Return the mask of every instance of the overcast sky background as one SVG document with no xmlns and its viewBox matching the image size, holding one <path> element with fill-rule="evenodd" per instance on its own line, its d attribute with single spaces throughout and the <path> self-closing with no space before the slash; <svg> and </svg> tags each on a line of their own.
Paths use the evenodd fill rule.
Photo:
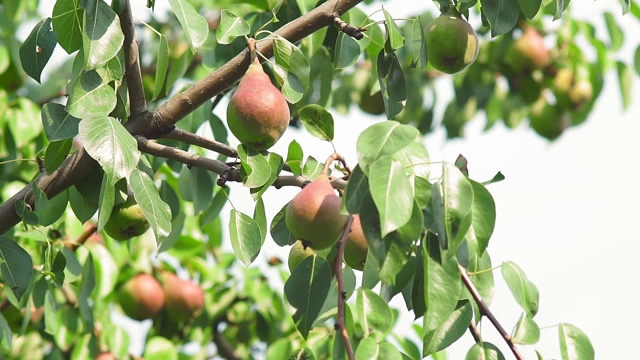
<svg viewBox="0 0 640 360">
<path fill-rule="evenodd" d="M 506 176 L 506 180 L 488 187 L 497 204 L 497 223 L 489 248 L 494 266 L 506 261 L 515 261 L 540 290 L 540 309 L 535 319 L 539 325 L 550 328 L 543 330 L 540 343 L 533 347 L 520 347 L 527 359 L 534 357 L 533 349 L 538 349 L 546 359 L 560 359 L 556 323 L 563 322 L 574 324 L 587 333 L 594 346 L 598 359 L 624 359 L 637 352 L 640 317 L 635 263 L 640 252 L 640 237 L 638 233 L 640 194 L 638 183 L 637 157 L 639 153 L 640 107 L 636 101 L 623 113 L 615 75 L 611 73 L 590 119 L 580 127 L 568 129 L 557 142 L 550 143 L 536 135 L 526 124 L 516 129 L 506 129 L 499 124 L 487 132 L 483 132 L 484 118 L 476 119 L 465 127 L 465 139 L 446 141 L 444 131 L 440 129 L 425 137 L 424 141 L 433 161 L 443 160 L 453 162 L 459 153 L 469 160 L 470 177 L 480 181 L 489 179 L 499 170 Z M 613 13 L 627 35 L 638 34 L 638 20 L 631 15 L 622 16 L 619 1 L 608 0 L 583 2 L 571 2 L 575 15 L 592 20 L 597 26 L 600 39 L 608 39 L 601 14 L 606 9 Z M 354 109 L 348 116 L 335 115 L 335 145 L 351 166 L 356 164 L 355 135 L 379 119 L 375 119 Z M 506 329 L 510 332 L 521 312 L 496 270 L 496 291 L 491 309 Z M 295 138 L 302 145 L 306 155 L 312 155 L 322 162 L 332 150 L 331 146 L 310 136 L 302 130 L 290 129 L 272 150 L 286 157 L 288 143 Z M 286 188 L 278 191 L 271 189 L 264 194 L 268 219 L 272 217 L 299 190 Z M 407 8 L 406 1 L 392 0 L 383 4 L 396 19 L 436 7 L 428 0 Z M 237 209 L 251 215 L 254 206 L 247 192 L 236 187 L 231 197 Z M 449 359 L 463 359 L 474 340 L 466 333 L 461 341 L 448 349 Z M 483 338 L 500 347 L 508 359 L 512 356 L 488 321 L 482 328 Z M 259 259 L 275 255 L 286 258 L 288 251 L 268 240 Z M 627 44 L 622 59 L 630 64 L 636 44 Z M 146 19 L 144 2 L 134 2 L 136 17 Z M 401 333 L 411 318 L 405 314 L 394 330 Z M 226 103 L 221 103 L 216 110 L 223 119 Z M 638 77 L 634 81 L 634 99 L 638 98 Z M 43 14 L 50 17 L 51 11 L 43 1 Z M 168 3 L 157 1 L 156 13 Z M 127 324 L 132 333 L 138 333 L 132 323 Z M 441 86 L 443 92 L 452 92 L 445 86 Z M 229 211 L 222 211 L 227 219 Z"/>
</svg>

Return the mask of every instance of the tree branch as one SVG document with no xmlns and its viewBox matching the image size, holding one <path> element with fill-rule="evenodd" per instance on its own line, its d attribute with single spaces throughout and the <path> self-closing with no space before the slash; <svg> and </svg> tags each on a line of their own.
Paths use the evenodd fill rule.
<svg viewBox="0 0 640 360">
<path fill-rule="evenodd" d="M 242 77 L 249 65 L 249 55 L 247 51 L 243 51 L 225 64 L 200 81 L 165 103 L 153 112 L 153 119 L 148 119 L 149 123 L 142 121 L 138 124 L 132 124 L 128 126 L 129 131 L 135 134 L 150 134 L 144 131 L 151 125 L 169 130 L 181 119 L 218 94 L 234 84 Z M 340 16 L 363 0 L 330 0 L 304 15 L 284 25 L 274 33 L 294 43 L 298 42 L 307 36 L 324 27 L 334 24 L 335 16 Z M 273 55 L 273 41 L 258 41 L 255 48 L 267 58 Z M 150 139 L 154 137 L 144 136 Z"/>
<path fill-rule="evenodd" d="M 237 151 L 233 147 L 201 136 L 175 127 L 174 129 L 162 138 L 180 141 L 188 144 L 197 146 L 234 158 L 238 157 Z"/>
<path fill-rule="evenodd" d="M 124 125 L 130 133 L 143 136 L 148 139 L 161 137 L 174 129 L 175 123 L 204 103 L 229 87 L 241 78 L 249 64 L 246 52 L 242 52 L 202 80 L 192 86 L 184 92 L 169 100 L 152 113 L 147 112 L 137 113 L 133 111 L 130 119 Z M 331 0 L 322 4 L 315 9 L 281 27 L 275 34 L 283 37 L 294 43 L 324 27 L 332 25 L 335 17 L 342 15 L 363 0 Z M 65 160 L 59 168 L 48 176 L 41 175 L 35 182 L 50 198 L 54 196 L 83 179 L 93 168 L 96 163 L 84 150 L 80 150 Z M 4 233 L 21 221 L 13 208 L 18 199 L 24 199 L 32 208 L 34 203 L 33 196 L 28 196 L 31 188 L 31 183 L 0 206 L 0 234 Z M 264 56 L 271 56 L 273 52 L 273 41 L 258 41 L 257 48 Z M 134 92 L 129 88 L 130 97 Z M 132 110 L 134 101 L 131 97 Z M 145 96 L 141 91 L 138 95 Z"/>
<path fill-rule="evenodd" d="M 344 290 L 344 283 L 342 269 L 342 264 L 344 256 L 344 245 L 348 236 L 351 231 L 351 227 L 353 222 L 354 216 L 350 215 L 337 244 L 337 253 L 333 263 L 338 289 L 337 317 L 335 327 L 336 331 L 340 334 L 344 342 L 348 360 L 354 360 L 355 356 L 350 342 L 349 335 L 346 328 L 345 317 L 345 312 L 346 294 Z"/>
<path fill-rule="evenodd" d="M 472 282 L 465 268 L 460 264 L 458 265 L 462 280 L 465 285 L 471 294 L 474 300 L 477 304 L 480 312 L 483 316 L 486 316 L 503 338 L 511 350 L 517 360 L 524 360 L 524 357 L 520 353 L 518 349 L 512 341 L 510 335 L 505 330 L 492 313 L 483 301 L 478 291 Z"/>
<path fill-rule="evenodd" d="M 124 8 L 119 16 L 121 27 L 125 37 L 123 46 L 125 57 L 125 78 L 126 78 L 132 115 L 146 112 L 147 108 L 145 94 L 142 79 L 139 58 L 139 51 L 138 44 L 135 38 L 135 28 L 133 23 L 130 0 L 125 0 Z"/>
</svg>

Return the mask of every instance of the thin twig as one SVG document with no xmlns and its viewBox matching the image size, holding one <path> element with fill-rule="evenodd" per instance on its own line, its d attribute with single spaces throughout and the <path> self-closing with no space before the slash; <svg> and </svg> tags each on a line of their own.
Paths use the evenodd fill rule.
<svg viewBox="0 0 640 360">
<path fill-rule="evenodd" d="M 66 244 L 66 245 L 70 250 L 74 251 L 80 246 L 85 243 L 88 239 L 90 237 L 97 231 L 97 227 L 94 223 L 92 225 L 85 229 L 81 235 L 73 242 Z"/>
<path fill-rule="evenodd" d="M 342 265 L 344 254 L 344 245 L 348 236 L 351 231 L 351 227 L 353 222 L 354 216 L 350 215 L 337 244 L 337 254 L 334 260 L 334 268 L 338 289 L 337 317 L 335 327 L 336 331 L 338 331 L 342 337 L 345 345 L 345 349 L 349 360 L 354 360 L 355 358 L 346 327 L 345 318 L 345 312 L 346 294 L 344 290 L 344 283 L 342 271 Z"/>
<path fill-rule="evenodd" d="M 476 343 L 481 343 L 482 341 L 481 335 L 478 329 L 475 324 L 474 320 L 472 320 L 469 326 L 469 328 L 470 332 Z"/>
<path fill-rule="evenodd" d="M 123 46 L 125 55 L 125 77 L 127 81 L 127 85 L 130 103 L 131 114 L 143 113 L 147 111 L 147 107 L 140 66 L 139 57 L 139 50 L 137 41 L 135 38 L 135 28 L 133 24 L 133 20 L 130 1 L 126 0 L 123 11 L 119 14 L 121 27 L 125 37 Z"/>
<path fill-rule="evenodd" d="M 524 360 L 524 357 L 520 353 L 518 349 L 512 341 L 510 335 L 505 330 L 492 313 L 483 301 L 478 291 L 473 284 L 465 268 L 460 264 L 458 265 L 462 280 L 465 285 L 471 294 L 474 300 L 477 304 L 481 314 L 487 317 L 506 342 L 510 348 L 517 360 Z"/>
<path fill-rule="evenodd" d="M 366 31 L 366 28 L 361 28 L 353 26 L 344 21 L 340 19 L 339 15 L 335 14 L 333 16 L 333 23 L 338 27 L 340 31 L 353 38 L 357 40 L 361 40 L 364 36 L 363 32 Z"/>
<path fill-rule="evenodd" d="M 201 136 L 175 127 L 170 133 L 166 134 L 163 138 L 171 139 L 183 142 L 188 144 L 197 146 L 234 158 L 238 157 L 237 151 L 231 146 Z"/>
<path fill-rule="evenodd" d="M 342 162 L 344 165 L 344 160 L 342 156 L 337 153 L 332 153 L 327 159 L 325 163 L 323 168 L 322 173 L 328 176 L 329 174 L 329 168 L 332 163 L 337 160 Z"/>
</svg>

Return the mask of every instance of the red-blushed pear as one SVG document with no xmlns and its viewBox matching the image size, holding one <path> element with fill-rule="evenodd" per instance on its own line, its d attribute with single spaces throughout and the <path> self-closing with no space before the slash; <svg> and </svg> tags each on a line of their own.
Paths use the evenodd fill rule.
<svg viewBox="0 0 640 360">
<path fill-rule="evenodd" d="M 150 228 L 150 224 L 143 212 L 141 207 L 137 204 L 133 197 L 129 197 L 124 203 L 115 206 L 109 219 L 105 225 L 104 229 L 107 234 L 114 239 L 120 241 L 125 241 L 137 236 L 140 236 Z"/>
<path fill-rule="evenodd" d="M 191 281 L 178 278 L 174 273 L 165 273 L 163 280 L 163 285 L 165 297 L 165 308 L 169 317 L 176 322 L 181 322 L 189 319 L 198 316 L 204 307 L 204 293 L 201 287 L 197 284 Z"/>
<path fill-rule="evenodd" d="M 286 130 L 289 124 L 290 116 L 289 108 L 286 100 L 282 93 L 273 85 L 268 75 L 264 73 L 262 66 L 256 57 L 246 72 L 230 100 L 227 110 L 227 122 L 230 130 L 240 142 L 255 150 L 264 150 L 273 146 Z"/>
<path fill-rule="evenodd" d="M 368 244 L 363 231 L 359 215 L 355 214 L 352 222 L 351 231 L 346 239 L 344 251 L 344 260 L 347 265 L 356 270 L 362 271 L 368 254 Z"/>
<path fill-rule="evenodd" d="M 164 306 L 164 302 L 165 298 L 163 289 L 159 282 L 150 274 L 141 273 L 128 280 L 121 288 L 119 292 L 119 298 L 120 304 L 125 314 L 131 318 L 139 321 L 151 318 L 157 314 Z"/>
<path fill-rule="evenodd" d="M 116 360 L 116 358 L 112 353 L 108 352 L 102 352 L 94 359 L 99 360 Z"/>
<path fill-rule="evenodd" d="M 307 185 L 294 197 L 287 207 L 285 218 L 286 224 L 290 232 L 308 246 L 315 250 L 327 249 L 336 243 L 347 220 L 347 216 L 340 213 L 341 205 L 341 199 L 335 192 L 326 174 L 321 174 L 318 178 Z"/>
<path fill-rule="evenodd" d="M 551 64 L 552 60 L 549 51 L 546 47 L 542 35 L 533 27 L 530 26 L 525 29 L 520 37 L 512 43 L 507 51 L 505 60 L 514 70 L 521 71 L 531 71 L 537 69 L 542 69 Z"/>
</svg>

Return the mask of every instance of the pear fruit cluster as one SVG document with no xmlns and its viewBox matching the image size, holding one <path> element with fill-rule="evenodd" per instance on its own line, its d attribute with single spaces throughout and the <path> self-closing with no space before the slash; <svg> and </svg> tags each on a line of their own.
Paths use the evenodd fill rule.
<svg viewBox="0 0 640 360">
<path fill-rule="evenodd" d="M 165 307 L 169 318 L 176 322 L 181 322 L 197 316 L 204 309 L 204 293 L 202 288 L 197 284 L 188 280 L 181 279 L 172 273 L 166 273 L 163 280 L 163 284 L 165 299 Z"/>
<path fill-rule="evenodd" d="M 327 249 L 337 242 L 347 220 L 347 216 L 340 213 L 341 205 L 341 198 L 335 192 L 326 174 L 321 174 L 318 178 L 304 187 L 292 200 L 286 208 L 285 220 L 288 230 L 307 246 L 315 250 Z"/>
<path fill-rule="evenodd" d="M 231 99 L 227 108 L 227 122 L 230 130 L 240 142 L 255 150 L 265 150 L 273 146 L 280 138 L 288 127 L 290 118 L 290 111 L 286 100 L 282 93 L 273 85 L 269 77 L 263 70 L 257 56 L 245 73 Z"/>
<path fill-rule="evenodd" d="M 105 232 L 112 238 L 118 241 L 125 241 L 137 236 L 140 236 L 150 228 L 150 224 L 143 212 L 142 209 L 131 195 L 125 202 L 117 205 L 113 208 L 111 215 L 104 228 Z"/>
<path fill-rule="evenodd" d="M 444 73 L 453 74 L 462 71 L 475 62 L 479 51 L 479 39 L 474 29 L 461 15 L 453 6 L 449 11 L 445 12 L 427 24 L 425 33 L 427 46 L 428 60 L 434 68 Z"/>
</svg>

